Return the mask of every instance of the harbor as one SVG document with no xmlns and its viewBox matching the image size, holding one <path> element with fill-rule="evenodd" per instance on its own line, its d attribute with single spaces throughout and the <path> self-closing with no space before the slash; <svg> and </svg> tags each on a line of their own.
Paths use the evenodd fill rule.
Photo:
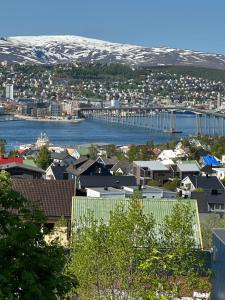
<svg viewBox="0 0 225 300">
<path fill-rule="evenodd" d="M 195 135 L 195 116 L 189 114 L 177 115 L 177 127 L 183 132 L 171 134 L 163 132 L 160 132 L 146 128 L 132 127 L 120 124 L 112 123 L 96 120 L 90 120 L 88 119 L 78 123 L 66 122 L 45 122 L 21 120 L 17 122 L 12 122 L 8 121 L 0 123 L 0 137 L 6 139 L 8 148 L 12 148 L 17 147 L 21 144 L 31 143 L 35 138 L 41 134 L 41 132 L 45 132 L 53 144 L 58 145 L 70 145 L 99 143 L 123 145 L 126 144 L 142 144 L 148 141 L 154 141 L 154 143 L 164 143 L 173 139 L 183 137 L 190 135 Z"/>
</svg>

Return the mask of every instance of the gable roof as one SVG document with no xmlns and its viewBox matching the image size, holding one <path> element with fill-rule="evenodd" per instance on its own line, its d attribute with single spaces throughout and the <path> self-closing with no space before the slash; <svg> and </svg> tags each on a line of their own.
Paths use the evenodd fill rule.
<svg viewBox="0 0 225 300">
<path fill-rule="evenodd" d="M 74 165 L 70 165 L 66 170 L 67 170 L 67 172 L 71 173 L 77 176 L 81 175 L 84 172 L 95 163 L 98 163 L 94 160 L 90 159 L 86 161 L 77 168 L 74 167 Z"/>
<path fill-rule="evenodd" d="M 66 166 L 54 165 L 53 163 L 50 167 L 55 178 L 55 180 L 63 180 L 64 178 L 64 174 L 66 171 Z"/>
<path fill-rule="evenodd" d="M 224 190 L 225 188 L 219 179 L 215 176 L 188 176 L 192 183 L 195 187 L 196 188 L 200 188 L 212 190 L 213 189 Z"/>
<path fill-rule="evenodd" d="M 198 164 L 196 163 L 198 162 L 189 162 L 191 163 L 185 162 L 187 163 L 178 163 L 177 166 L 178 170 L 180 170 L 182 172 L 200 172 L 200 168 Z"/>
<path fill-rule="evenodd" d="M 46 172 L 43 169 L 35 167 L 30 165 L 24 164 L 20 164 L 13 162 L 12 163 L 6 164 L 4 164 L 0 165 L 0 170 L 7 170 L 13 168 L 18 168 L 28 170 L 30 170 L 44 174 Z"/>
<path fill-rule="evenodd" d="M 112 172 L 116 172 L 119 168 L 120 169 L 125 173 L 128 173 L 129 172 L 132 165 L 132 164 L 126 161 L 123 161 L 121 160 L 117 162 L 111 169 Z"/>
<path fill-rule="evenodd" d="M 105 166 L 110 165 L 115 165 L 118 161 L 119 160 L 115 157 L 109 158 L 100 156 L 95 160 L 97 161 L 101 160 Z"/>
<path fill-rule="evenodd" d="M 161 161 L 153 160 L 151 161 L 134 161 L 134 163 L 138 166 L 142 168 L 147 168 L 154 171 L 166 171 L 170 170 L 164 165 L 163 165 Z"/>
<path fill-rule="evenodd" d="M 136 178 L 133 176 L 110 176 L 112 175 L 106 176 L 101 176 L 103 175 L 97 176 L 89 176 L 81 175 L 79 180 L 80 182 L 80 186 L 83 187 L 113 187 L 118 188 L 124 186 L 137 186 Z"/>
<path fill-rule="evenodd" d="M 20 193 L 28 200 L 38 204 L 43 211 L 46 217 L 53 218 L 58 218 L 62 216 L 66 218 L 70 218 L 71 214 L 72 197 L 74 194 L 74 183 L 70 181 L 60 180 L 59 181 L 55 180 L 26 179 L 12 179 L 12 186 L 14 190 Z"/>
<path fill-rule="evenodd" d="M 110 214 L 111 211 L 115 210 L 115 208 L 122 204 L 127 211 L 129 204 L 129 199 L 125 198 L 105 198 L 83 197 L 75 196 L 73 198 L 71 222 L 79 226 L 80 218 L 87 215 L 88 211 L 93 211 L 94 216 L 98 221 L 102 220 L 105 224 L 109 222 Z M 193 211 L 192 219 L 194 235 L 197 244 L 201 247 L 201 232 L 199 223 L 198 218 L 198 214 L 197 201 L 193 199 L 177 200 L 179 199 L 145 199 L 145 198 L 141 200 L 144 214 L 148 216 L 152 214 L 155 220 L 158 225 L 162 223 L 166 216 L 170 215 L 174 207 L 177 203 L 185 203 L 189 204 Z"/>
<path fill-rule="evenodd" d="M 221 164 L 221 162 L 217 160 L 215 156 L 209 155 L 205 155 L 207 156 L 203 156 L 201 157 L 202 161 L 205 165 L 214 166 L 220 166 Z"/>
<path fill-rule="evenodd" d="M 85 162 L 89 159 L 87 156 L 82 156 L 78 159 L 74 161 L 76 162 L 73 162 L 73 166 L 76 166 L 81 164 Z"/>
<path fill-rule="evenodd" d="M 67 152 L 63 151 L 65 152 L 51 152 L 51 158 L 53 159 L 62 160 L 69 156 L 70 156 Z"/>
</svg>

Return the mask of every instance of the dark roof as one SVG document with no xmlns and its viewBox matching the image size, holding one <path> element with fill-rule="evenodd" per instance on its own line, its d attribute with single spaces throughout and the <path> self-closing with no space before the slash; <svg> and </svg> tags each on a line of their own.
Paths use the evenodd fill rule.
<svg viewBox="0 0 225 300">
<path fill-rule="evenodd" d="M 215 236 L 220 239 L 220 240 L 224 245 L 225 243 L 225 228 L 213 228 L 212 231 Z"/>
<path fill-rule="evenodd" d="M 56 165 L 51 165 L 52 172 L 56 180 L 63 180 L 64 178 L 64 174 L 66 171 L 66 166 Z"/>
<path fill-rule="evenodd" d="M 88 160 L 89 158 L 86 156 L 82 156 L 74 162 L 73 163 L 74 166 L 77 166 L 82 164 Z"/>
<path fill-rule="evenodd" d="M 223 185 L 219 179 L 215 176 L 188 176 L 190 179 L 192 183 L 195 187 L 196 188 L 211 189 L 209 190 L 215 189 L 219 190 L 220 189 L 224 190 L 225 189 Z"/>
<path fill-rule="evenodd" d="M 97 161 L 102 160 L 102 161 L 105 166 L 110 165 L 111 165 L 111 166 L 116 164 L 118 161 L 119 160 L 115 157 L 109 158 L 99 156 L 97 159 Z"/>
<path fill-rule="evenodd" d="M 102 175 L 96 176 L 88 176 L 82 175 L 84 176 L 80 176 L 80 186 L 83 187 L 114 187 L 116 188 L 124 186 L 135 186 L 137 185 L 136 178 L 133 176 L 100 176 Z"/>
<path fill-rule="evenodd" d="M 18 168 L 23 169 L 30 170 L 40 173 L 45 173 L 45 171 L 43 169 L 39 168 L 26 164 L 19 164 L 14 162 L 12 163 L 4 164 L 0 165 L 0 170 L 5 170 L 13 168 Z"/>
<path fill-rule="evenodd" d="M 199 213 L 208 213 L 209 211 L 208 203 L 209 204 L 225 204 L 225 193 L 217 194 L 212 194 L 208 192 L 192 192 L 191 194 L 191 198 L 197 200 Z"/>
<path fill-rule="evenodd" d="M 119 168 L 120 169 L 125 173 L 128 174 L 131 168 L 132 164 L 128 162 L 124 161 L 118 161 L 111 169 L 112 172 L 116 172 Z"/>
<path fill-rule="evenodd" d="M 67 172 L 71 173 L 77 176 L 81 175 L 84 172 L 95 163 L 96 163 L 96 161 L 91 159 L 90 159 L 86 161 L 83 164 L 77 168 L 74 167 L 74 165 L 70 165 L 66 170 L 67 170 Z"/>
<path fill-rule="evenodd" d="M 49 218 L 58 218 L 62 216 L 66 218 L 71 218 L 71 213 L 72 197 L 74 194 L 74 183 L 70 181 L 60 180 L 56 180 L 18 179 L 12 179 L 12 186 L 14 190 L 20 193 L 28 200 L 37 203 L 43 211 L 45 215 Z"/>
</svg>

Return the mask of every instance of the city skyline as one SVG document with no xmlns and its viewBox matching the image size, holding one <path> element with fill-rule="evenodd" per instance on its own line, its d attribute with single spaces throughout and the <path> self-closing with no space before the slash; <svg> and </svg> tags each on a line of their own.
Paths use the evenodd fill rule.
<svg viewBox="0 0 225 300">
<path fill-rule="evenodd" d="M 168 2 L 164 0 L 156 1 L 141 0 L 132 2 L 127 0 L 121 1 L 117 0 L 111 1 L 96 0 L 96 1 L 87 0 L 83 1 L 79 0 L 75 1 L 69 0 L 62 2 L 58 0 L 45 2 L 41 0 L 39 2 L 33 3 L 27 0 L 17 3 L 8 2 L 4 1 L 1 5 L 2 11 L 4 11 L 0 21 L 0 36 L 37 35 L 75 35 L 99 39 L 114 42 L 141 45 L 148 47 L 158 47 L 162 46 L 174 48 L 179 48 L 196 50 L 208 52 L 225 54 L 225 43 L 222 38 L 225 32 L 224 20 L 225 2 L 218 0 L 213 2 L 201 0 L 197 2 L 192 0 L 185 3 L 177 0 L 173 0 Z"/>
</svg>

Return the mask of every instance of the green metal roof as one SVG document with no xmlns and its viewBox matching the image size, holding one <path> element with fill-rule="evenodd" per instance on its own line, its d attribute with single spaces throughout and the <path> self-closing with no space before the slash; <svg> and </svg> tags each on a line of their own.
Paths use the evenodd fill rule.
<svg viewBox="0 0 225 300">
<path fill-rule="evenodd" d="M 37 165 L 35 163 L 32 159 L 27 159 L 22 162 L 26 165 L 28 165 L 34 167 L 38 168 L 37 167 Z"/>
<path fill-rule="evenodd" d="M 88 211 L 92 211 L 96 219 L 100 220 L 102 219 L 106 224 L 109 220 L 110 216 L 110 212 L 114 210 L 118 205 L 123 204 L 126 210 L 129 205 L 129 199 L 125 198 L 105 198 L 83 197 L 77 196 L 72 198 L 72 213 L 71 220 L 73 224 L 76 223 L 79 227 L 79 221 L 81 217 L 87 216 Z M 201 238 L 201 234 L 199 220 L 198 212 L 197 201 L 193 199 L 186 199 L 182 200 L 174 199 L 143 199 L 143 211 L 145 215 L 149 215 L 153 214 L 153 216 L 157 224 L 161 224 L 166 216 L 171 214 L 173 208 L 175 204 L 182 201 L 184 203 L 189 203 L 194 213 L 193 218 L 193 225 L 195 234 L 195 238 L 198 245 L 202 245 Z"/>
</svg>

